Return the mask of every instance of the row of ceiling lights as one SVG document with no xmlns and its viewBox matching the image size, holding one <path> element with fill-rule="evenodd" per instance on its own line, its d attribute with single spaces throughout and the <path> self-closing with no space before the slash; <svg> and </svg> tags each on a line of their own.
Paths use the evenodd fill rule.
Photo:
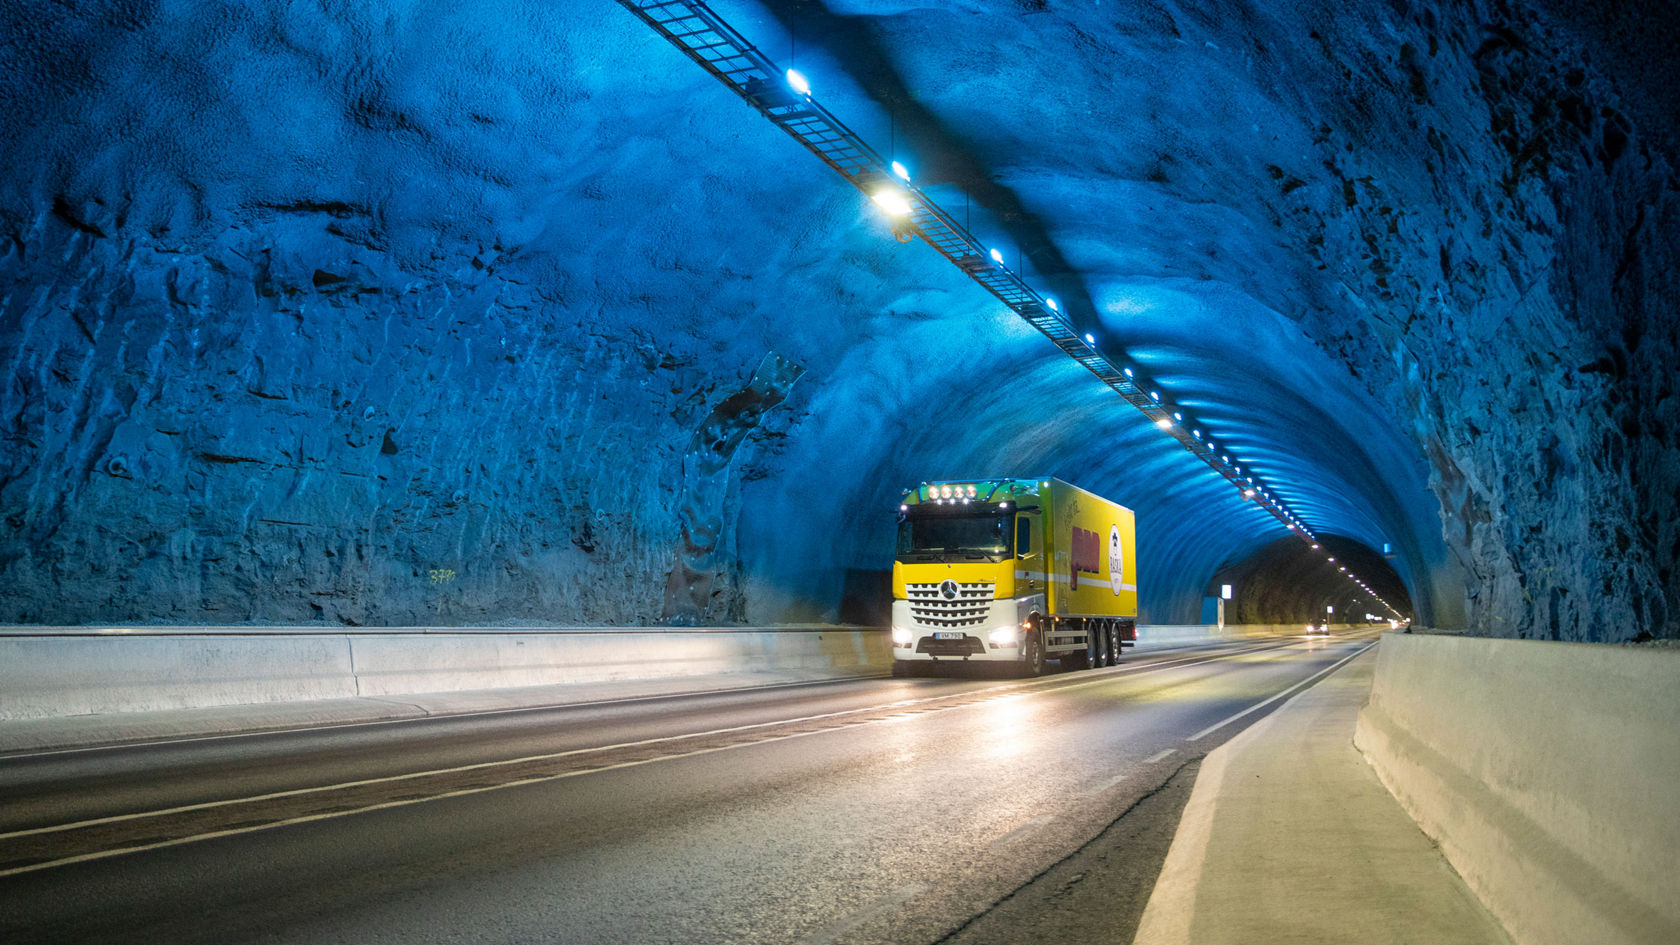
<svg viewBox="0 0 1680 945">
<path fill-rule="evenodd" d="M 1339 572 L 1345 574 L 1347 578 L 1367 593 L 1375 601 L 1390 612 L 1397 619 L 1404 619 L 1400 613 L 1389 603 L 1369 587 L 1367 583 L 1354 574 L 1344 565 L 1338 565 Z M 1321 550 L 1321 545 L 1315 541 L 1311 545 L 1312 550 Z M 1333 556 L 1326 554 L 1327 562 L 1336 563 L 1337 559 Z"/>
<path fill-rule="evenodd" d="M 1306 542 L 1316 541 L 1316 535 L 1280 500 L 1266 489 L 1252 470 L 1245 471 L 1225 453 L 1220 453 L 1214 440 L 1204 437 L 1201 428 L 1186 419 L 1183 408 L 1175 409 L 1163 400 L 1159 391 L 1150 389 L 1147 396 L 1160 407 L 1155 422 L 1158 428 L 1169 431 L 1179 424 L 1186 424 L 1194 438 L 1201 441 L 1229 468 L 1245 500 L 1263 500 L 1274 508 Z M 934 203 L 911 184 L 911 175 L 905 165 L 894 158 L 888 163 L 891 175 L 901 181 L 904 187 L 888 183 L 870 193 L 871 201 L 894 218 L 908 218 L 914 211 L 911 194 L 928 205 Z M 808 98 L 812 95 L 809 81 L 797 70 L 791 68 L 786 71 L 786 81 L 793 91 Z M 1042 302 L 1072 329 L 1071 317 L 1062 310 L 1054 298 L 1045 296 Z M 1003 251 L 993 246 L 987 254 L 997 267 L 1009 272 Z M 1123 374 L 1141 391 L 1145 389 L 1133 366 L 1122 366 Z M 1081 337 L 1092 352 L 1100 355 L 1094 334 L 1086 331 Z M 1014 277 L 1020 278 L 1025 274 L 1017 272 Z"/>
<path fill-rule="evenodd" d="M 910 218 L 916 211 L 912 196 L 941 218 L 971 246 L 980 246 L 963 227 L 958 227 L 912 183 L 910 171 L 894 157 L 887 162 L 835 119 L 838 129 L 872 162 L 876 175 L 889 182 L 870 193 L 871 200 L 895 218 Z M 1245 500 L 1253 500 L 1286 523 L 1291 530 L 1318 551 L 1317 536 L 1292 511 L 1265 488 L 1251 470 L 1245 472 L 1192 422 L 1188 427 L 1195 442 L 1206 446 L 1209 454 L 1200 457 L 1239 487 Z M 706 56 L 641 10 L 641 4 L 620 1 L 662 30 L 681 48 L 708 64 L 708 68 L 723 78 L 715 65 L 723 60 L 759 63 L 774 75 L 774 66 L 758 51 L 746 45 L 729 52 L 713 52 Z M 1012 287 L 1041 302 L 1070 332 L 1075 331 L 1071 319 L 1052 298 L 1041 296 L 1025 284 L 1022 274 L 1009 271 L 1002 251 L 994 247 L 987 253 L 995 266 L 1013 281 Z M 730 46 L 739 36 L 699 0 L 690 0 L 676 19 L 692 17 L 715 31 L 716 42 L 706 48 Z M 1163 430 L 1172 431 L 1176 424 L 1187 424 L 1184 412 L 1163 401 L 1158 390 L 1148 390 L 1149 405 L 1139 407 Z M 811 86 L 807 77 L 791 67 L 785 71 L 786 86 L 826 117 L 826 111 L 811 101 Z M 1095 335 L 1088 331 L 1081 335 L 1093 359 L 1111 367 L 1116 365 L 1098 351 Z M 1348 578 L 1396 616 L 1401 616 L 1356 575 L 1348 574 Z M 1140 396 L 1145 390 L 1133 367 L 1120 365 L 1126 380 Z M 860 176 L 847 171 L 849 179 L 861 189 L 864 183 Z M 695 35 L 705 30 L 692 30 L 684 35 Z M 895 178 L 903 184 L 902 188 L 891 181 Z M 1342 573 L 1348 573 L 1345 566 L 1339 566 Z"/>
</svg>

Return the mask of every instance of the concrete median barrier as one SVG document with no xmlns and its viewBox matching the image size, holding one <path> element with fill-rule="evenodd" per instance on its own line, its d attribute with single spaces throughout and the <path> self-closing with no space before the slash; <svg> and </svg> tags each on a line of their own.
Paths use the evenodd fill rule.
<svg viewBox="0 0 1680 945">
<path fill-rule="evenodd" d="M 1305 631 L 1305 624 L 1228 625 L 1222 629 L 1213 624 L 1193 625 L 1140 625 L 1138 631 L 1139 644 L 1144 645 L 1182 645 L 1303 635 Z M 1357 628 L 1352 625 L 1332 625 L 1333 632 L 1345 632 Z"/>
<path fill-rule="evenodd" d="M 1356 742 L 1382 780 L 1519 944 L 1591 945 L 1680 942 L 1680 802 L 1680 650 L 1390 633 L 1382 640 L 1370 701 L 1360 714 Z"/>
<path fill-rule="evenodd" d="M 227 635 L 205 636 L 163 636 L 118 633 L 96 635 L 0 636 L 0 720 L 43 718 L 263 702 L 321 700 L 357 696 L 349 644 L 343 636 Z"/>
<path fill-rule="evenodd" d="M 514 633 L 426 634 L 422 645 L 410 636 L 370 634 L 350 637 L 356 683 L 361 696 L 377 696 L 684 677 L 777 674 L 817 678 L 884 672 L 890 664 L 889 648 L 883 631 L 837 628 L 825 630 L 598 631 L 560 634 Z"/>
<path fill-rule="evenodd" d="M 380 697 L 705 676 L 731 686 L 885 673 L 891 662 L 885 631 L 845 627 L 761 629 L 523 629 L 461 630 L 413 628 L 379 631 L 321 631 L 301 627 L 138 629 L 50 628 L 0 634 L 0 721 L 363 697 Z"/>
</svg>

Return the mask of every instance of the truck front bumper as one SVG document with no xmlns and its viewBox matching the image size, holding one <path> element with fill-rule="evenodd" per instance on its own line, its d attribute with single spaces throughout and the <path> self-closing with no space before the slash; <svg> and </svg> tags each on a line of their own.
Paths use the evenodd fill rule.
<svg viewBox="0 0 1680 945">
<path fill-rule="evenodd" d="M 894 600 L 892 610 L 892 652 L 895 660 L 912 661 L 968 660 L 973 661 L 1015 661 L 1022 657 L 1021 600 L 1005 599 L 991 602 L 984 617 L 978 624 L 960 627 L 929 626 L 915 620 L 907 600 Z"/>
</svg>

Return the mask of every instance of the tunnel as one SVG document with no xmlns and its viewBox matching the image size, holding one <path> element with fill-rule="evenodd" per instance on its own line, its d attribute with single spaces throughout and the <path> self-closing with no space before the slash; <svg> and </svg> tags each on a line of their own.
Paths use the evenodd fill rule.
<svg viewBox="0 0 1680 945">
<path fill-rule="evenodd" d="M 1333 612 L 1499 637 L 1611 642 L 1680 636 L 1680 432 L 1677 234 L 1675 12 L 1655 4 L 1378 0 L 1350 3 L 722 0 L 712 6 L 977 239 L 1111 363 L 1129 369 L 1245 479 L 1222 475 L 662 36 L 615 3 L 230 4 L 196 1 L 11 4 L 4 16 L 0 389 L 0 623 L 673 626 L 882 623 L 899 496 L 926 480 L 1057 476 L 1136 510 L 1141 622 L 1195 624 L 1229 584 L 1233 620 L 1286 624 Z"/>
</svg>

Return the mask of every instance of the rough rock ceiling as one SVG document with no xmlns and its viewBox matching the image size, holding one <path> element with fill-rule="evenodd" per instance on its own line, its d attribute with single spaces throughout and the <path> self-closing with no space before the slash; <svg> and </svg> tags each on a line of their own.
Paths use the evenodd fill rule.
<svg viewBox="0 0 1680 945">
<path fill-rule="evenodd" d="M 899 489 L 930 478 L 1053 473 L 1138 509 L 1146 621 L 1195 621 L 1210 582 L 1262 554 L 1283 530 L 924 246 L 897 243 L 868 202 L 615 3 L 24 3 L 3 13 L 5 116 L 0 318 L 6 453 L 0 459 L 2 621 L 773 622 L 866 614 L 890 552 L 891 511 Z M 1373 585 L 1429 622 L 1491 633 L 1597 639 L 1677 634 L 1680 473 L 1674 437 L 1676 180 L 1651 103 L 1676 77 L 1602 61 L 1615 39 L 1582 16 L 1512 3 L 835 2 L 713 5 L 778 60 L 791 53 L 825 104 L 957 207 L 967 193 L 974 229 L 1002 246 L 1113 350 L 1125 352 L 1320 532 L 1394 556 Z M 1270 570 L 1307 587 L 1282 609 L 1339 594 L 1333 572 L 1291 565 Z"/>
</svg>

